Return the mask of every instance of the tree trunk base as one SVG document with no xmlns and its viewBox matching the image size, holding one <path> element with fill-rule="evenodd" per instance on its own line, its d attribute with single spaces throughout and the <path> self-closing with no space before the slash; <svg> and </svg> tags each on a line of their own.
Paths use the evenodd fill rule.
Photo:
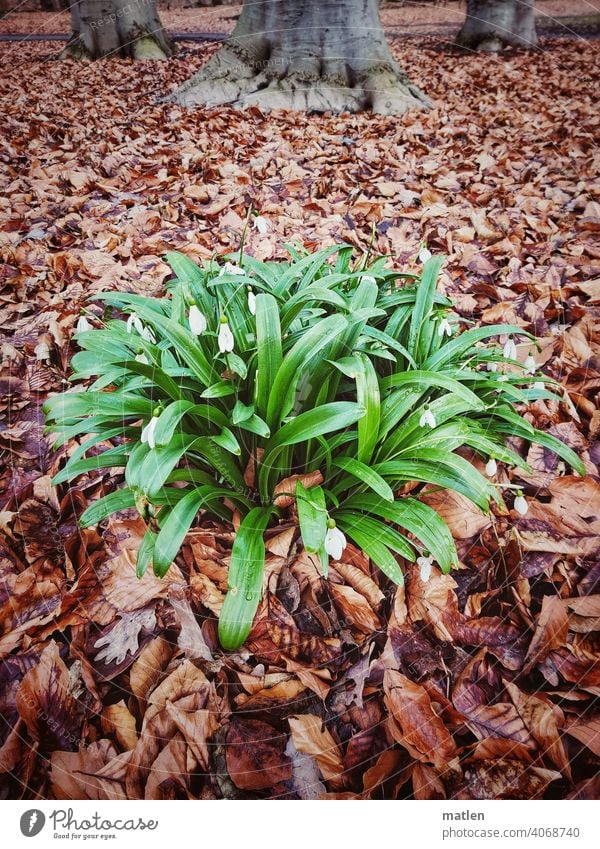
<svg viewBox="0 0 600 849">
<path fill-rule="evenodd" d="M 386 63 L 377 63 L 355 74 L 347 64 L 334 64 L 330 69 L 327 62 L 320 61 L 319 74 L 305 69 L 286 68 L 282 73 L 268 67 L 264 68 L 247 56 L 241 56 L 237 44 L 228 41 L 202 70 L 179 88 L 169 99 L 187 107 L 200 105 L 216 107 L 226 105 L 241 109 L 256 106 L 265 111 L 284 109 L 321 113 L 357 112 L 367 110 L 386 115 L 401 114 L 409 110 L 430 108 L 432 102 L 404 74 Z"/>
<path fill-rule="evenodd" d="M 93 60 L 110 56 L 143 60 L 165 60 L 174 54 L 175 48 L 168 34 L 161 25 L 154 0 L 146 0 L 142 3 L 132 3 L 128 0 L 71 0 L 72 36 L 60 54 L 59 59 Z"/>
<path fill-rule="evenodd" d="M 498 53 L 506 47 L 513 47 L 531 49 L 537 45 L 534 9 L 534 0 L 467 0 L 467 16 L 464 24 L 456 39 L 456 45 L 482 53 Z"/>
</svg>

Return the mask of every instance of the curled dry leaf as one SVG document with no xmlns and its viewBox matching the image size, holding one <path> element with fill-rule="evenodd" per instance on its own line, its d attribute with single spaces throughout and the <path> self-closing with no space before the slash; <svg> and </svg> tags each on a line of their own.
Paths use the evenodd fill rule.
<svg viewBox="0 0 600 849">
<path fill-rule="evenodd" d="M 561 599 L 554 596 L 544 596 L 540 613 L 536 622 L 534 633 L 526 655 L 523 673 L 529 672 L 536 664 L 545 659 L 552 649 L 562 647 L 566 642 L 569 627 L 567 611 Z"/>
<path fill-rule="evenodd" d="M 39 744 L 40 748 L 46 751 L 57 749 L 71 751 L 77 747 L 80 741 L 80 730 L 79 707 L 70 692 L 70 684 L 69 671 L 60 656 L 57 642 L 51 641 L 42 653 L 38 664 L 27 672 L 17 690 L 16 705 L 20 716 L 24 722 L 31 739 Z"/>
<path fill-rule="evenodd" d="M 293 742 L 297 751 L 310 755 L 315 758 L 322 776 L 327 781 L 331 781 L 337 786 L 343 775 L 343 762 L 339 748 L 331 733 L 326 727 L 320 717 L 309 714 L 301 714 L 288 719 Z"/>
<path fill-rule="evenodd" d="M 383 682 L 384 686 L 385 701 L 393 721 L 390 725 L 390 732 L 395 740 L 406 749 L 416 760 L 432 764 L 438 768 L 457 768 L 457 750 L 456 745 L 445 724 L 434 710 L 431 700 L 425 689 L 397 671 L 390 669 L 386 669 Z"/>
<path fill-rule="evenodd" d="M 279 733 L 270 725 L 262 721 L 250 719 L 234 719 L 230 725 L 227 734 L 227 746 L 226 750 L 227 768 L 233 782 L 239 789 L 254 791 L 267 789 L 288 781 L 293 777 L 292 763 L 285 753 L 287 741 L 285 736 Z"/>
<path fill-rule="evenodd" d="M 283 479 L 275 486 L 274 491 L 275 498 L 273 502 L 275 506 L 281 509 L 289 508 L 294 502 L 297 482 L 299 481 L 307 488 L 323 483 L 323 477 L 319 469 L 312 472 L 304 474 L 297 474 Z"/>
</svg>

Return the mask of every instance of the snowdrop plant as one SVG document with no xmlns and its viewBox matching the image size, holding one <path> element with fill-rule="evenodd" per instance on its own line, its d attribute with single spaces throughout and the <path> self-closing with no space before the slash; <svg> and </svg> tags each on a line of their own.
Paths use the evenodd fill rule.
<svg viewBox="0 0 600 849">
<path fill-rule="evenodd" d="M 309 255 L 290 249 L 290 262 L 259 262 L 248 255 L 198 266 L 178 252 L 166 255 L 175 275 L 163 298 L 112 291 L 97 296 L 105 306 L 103 326 L 81 325 L 75 339 L 81 349 L 72 359 L 74 387 L 46 401 L 47 428 L 56 434 L 56 447 L 70 443 L 68 461 L 54 478 L 55 485 L 104 469 L 124 470 L 108 493 L 91 504 L 80 517 L 82 526 L 95 525 L 117 510 L 136 509 L 148 525 L 136 558 L 139 577 L 150 567 L 160 576 L 166 575 L 197 515 L 210 514 L 227 523 L 236 511 L 240 520 L 231 554 L 227 592 L 219 624 L 220 643 L 229 650 L 239 647 L 248 635 L 262 594 L 266 531 L 283 520 L 298 523 L 299 540 L 326 577 L 330 559 L 339 560 L 350 540 L 392 581 L 401 584 L 407 565 L 414 563 L 426 580 L 434 563 L 445 573 L 458 563 L 451 533 L 439 514 L 419 498 L 430 489 L 455 489 L 484 511 L 503 497 L 491 478 L 500 463 L 527 470 L 523 457 L 507 444 L 507 437 L 542 444 L 583 475 L 584 469 L 577 455 L 557 439 L 534 428 L 521 414 L 533 400 L 553 397 L 552 382 L 537 373 L 535 381 L 514 358 L 514 337 L 536 341 L 521 329 L 503 324 L 462 330 L 455 323 L 451 337 L 444 326 L 451 304 L 435 286 L 442 259 L 425 257 L 419 277 L 390 269 L 385 258 L 353 261 L 352 246 L 333 247 Z M 466 449 L 479 455 L 486 467 L 483 475 L 464 455 Z M 528 504 L 519 490 L 513 508 L 523 515 Z M 279 507 L 282 487 L 292 507 Z M 410 483 L 410 494 L 399 494 Z"/>
</svg>

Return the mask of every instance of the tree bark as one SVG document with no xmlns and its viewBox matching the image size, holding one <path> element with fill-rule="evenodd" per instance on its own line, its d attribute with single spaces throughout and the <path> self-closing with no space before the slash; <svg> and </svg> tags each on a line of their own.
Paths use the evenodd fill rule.
<svg viewBox="0 0 600 849">
<path fill-rule="evenodd" d="M 467 18 L 456 40 L 459 45 L 482 52 L 497 52 L 506 46 L 531 48 L 537 45 L 537 37 L 535 23 L 535 0 L 467 0 Z"/>
<path fill-rule="evenodd" d="M 72 35 L 59 58 L 95 59 L 111 56 L 130 57 L 136 59 L 166 59 L 174 53 L 173 43 L 161 25 L 156 8 L 156 0 L 73 0 L 70 6 Z"/>
<path fill-rule="evenodd" d="M 366 109 L 385 114 L 398 114 L 410 109 L 423 109 L 429 106 L 429 100 L 408 78 L 393 58 L 380 24 L 377 0 L 339 0 L 328 2 L 313 0 L 246 0 L 233 33 L 202 70 L 175 92 L 172 99 L 186 106 L 199 104 L 213 106 L 227 104 L 239 107 L 257 106 L 267 110 L 280 108 L 320 112 L 358 111 Z"/>
</svg>

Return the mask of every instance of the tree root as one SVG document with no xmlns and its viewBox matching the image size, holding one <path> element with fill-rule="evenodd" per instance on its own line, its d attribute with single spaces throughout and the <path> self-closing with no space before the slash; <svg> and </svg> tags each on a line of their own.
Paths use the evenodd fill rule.
<svg viewBox="0 0 600 849">
<path fill-rule="evenodd" d="M 259 63 L 240 59 L 239 51 L 227 43 L 209 62 L 207 66 L 178 89 L 168 99 L 187 107 L 198 105 L 213 106 L 226 105 L 241 109 L 256 106 L 266 111 L 281 109 L 323 113 L 359 112 L 366 109 L 384 115 L 401 114 L 409 110 L 430 108 L 431 102 L 406 76 L 387 65 L 374 65 L 357 75 L 346 73 L 317 74 L 290 69 L 276 75 L 269 69 L 262 70 L 256 67 Z"/>
</svg>

